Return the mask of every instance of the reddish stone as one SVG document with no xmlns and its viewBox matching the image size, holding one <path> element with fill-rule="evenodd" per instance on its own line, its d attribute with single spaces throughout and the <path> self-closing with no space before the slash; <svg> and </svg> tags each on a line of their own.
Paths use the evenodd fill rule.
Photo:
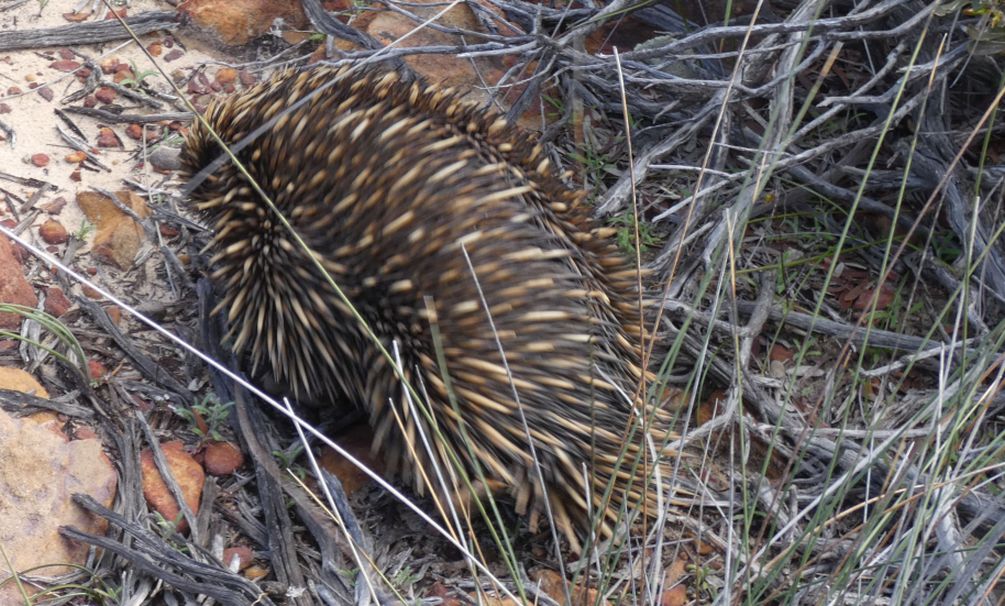
<svg viewBox="0 0 1005 606">
<path fill-rule="evenodd" d="M 50 420 L 31 418 L 15 419 L 0 412 L 0 441 L 5 449 L 0 461 L 0 492 L 3 496 L 3 570 L 4 583 L 0 591 L 0 604 L 36 603 L 46 592 L 36 593 L 41 589 L 53 590 L 48 583 L 24 585 L 32 597 L 26 597 L 9 576 L 9 570 L 30 571 L 52 578 L 74 573 L 86 564 L 90 548 L 86 544 L 66 540 L 59 532 L 60 527 L 74 527 L 85 533 L 101 536 L 107 531 L 107 522 L 89 514 L 73 502 L 73 493 L 86 494 L 109 508 L 115 499 L 117 479 L 115 468 L 102 451 L 102 444 L 96 440 L 71 440 Z"/>
<path fill-rule="evenodd" d="M 318 462 L 321 468 L 329 472 L 340 480 L 347 495 L 352 495 L 372 483 L 372 479 L 342 455 L 331 449 L 325 448 L 321 452 Z M 383 474 L 383 467 L 380 461 L 371 452 L 371 446 L 373 439 L 373 431 L 367 426 L 359 423 L 351 431 L 342 435 L 339 441 L 339 445 L 356 459 L 362 462 L 369 468 Z"/>
<path fill-rule="evenodd" d="M 59 317 L 66 313 L 73 305 L 66 296 L 62 289 L 56 286 L 51 286 L 46 289 L 46 296 L 44 304 L 44 310 L 51 315 L 55 317 Z"/>
<path fill-rule="evenodd" d="M 127 126 L 125 130 L 125 134 L 130 138 L 136 140 L 142 140 L 143 130 L 139 124 L 133 123 Z"/>
<path fill-rule="evenodd" d="M 252 550 L 246 546 L 224 548 L 222 561 L 225 567 L 230 568 L 232 563 L 236 558 L 237 564 L 237 571 L 242 571 L 249 567 L 254 559 Z"/>
<path fill-rule="evenodd" d="M 223 476 L 230 475 L 242 465 L 244 461 L 243 453 L 236 446 L 229 442 L 211 442 L 205 448 L 203 461 L 206 472 L 215 476 Z"/>
<path fill-rule="evenodd" d="M 66 228 L 58 221 L 54 219 L 47 219 L 39 228 L 39 234 L 43 241 L 49 244 L 56 245 L 63 244 L 67 242 L 69 238 Z"/>
<path fill-rule="evenodd" d="M 87 217 L 95 226 L 96 230 L 92 245 L 92 254 L 94 258 L 113 265 L 124 270 L 132 266 L 136 255 L 145 239 L 145 235 L 142 228 L 132 217 L 121 210 L 119 203 L 130 207 L 141 219 L 147 217 L 150 211 L 143 198 L 126 189 L 116 193 L 118 203 L 104 195 L 97 192 L 82 191 L 77 193 L 77 204 Z"/>
<path fill-rule="evenodd" d="M 96 99 L 102 103 L 108 104 L 113 102 L 117 96 L 117 92 L 109 87 L 103 86 L 98 88 L 95 94 Z"/>
<path fill-rule="evenodd" d="M 101 127 L 99 131 L 97 139 L 97 146 L 102 148 L 121 147 L 121 143 L 118 137 L 115 133 L 114 130 L 109 127 Z"/>
<path fill-rule="evenodd" d="M 107 374 L 107 369 L 100 361 L 93 359 L 88 359 L 88 369 L 91 380 L 99 380 Z"/>
<path fill-rule="evenodd" d="M 173 238 L 179 235 L 180 231 L 176 226 L 163 223 L 160 223 L 158 227 L 160 232 L 163 237 L 168 239 Z"/>
<path fill-rule="evenodd" d="M 56 215 L 60 213 L 67 203 L 66 199 L 61 196 L 38 206 L 45 212 L 51 215 Z"/>
<path fill-rule="evenodd" d="M 118 306 L 111 305 L 104 308 L 105 311 L 114 324 L 118 325 L 121 323 L 122 315 L 121 309 Z"/>
<path fill-rule="evenodd" d="M 270 0 L 266 2 L 259 0 L 199 0 L 186 2 L 182 6 L 182 10 L 189 15 L 194 23 L 204 30 L 213 32 L 220 41 L 227 45 L 238 46 L 246 44 L 269 30 L 276 19 L 281 18 L 295 30 L 309 25 L 299 0 Z"/>
<path fill-rule="evenodd" d="M 206 474 L 192 456 L 185 452 L 183 444 L 175 441 L 160 444 L 169 470 L 180 488 L 184 499 L 190 510 L 197 514 Z M 183 532 L 187 529 L 187 525 L 180 515 L 180 509 L 173 495 L 157 469 L 151 450 L 143 450 L 140 457 L 142 483 L 144 496 L 148 503 L 166 519 L 170 521 L 178 521 L 177 531 Z"/>
<path fill-rule="evenodd" d="M 81 22 L 87 19 L 91 15 L 91 11 L 87 10 L 81 12 L 75 12 L 63 13 L 64 19 L 71 22 Z"/>
<path fill-rule="evenodd" d="M 217 71 L 215 78 L 222 86 L 229 83 L 234 83 L 238 77 L 238 73 L 236 69 L 229 67 L 224 67 Z"/>
<path fill-rule="evenodd" d="M 76 61 L 63 59 L 50 63 L 49 67 L 62 72 L 71 72 L 81 67 L 80 63 Z"/>
<path fill-rule="evenodd" d="M 35 307 L 38 301 L 34 290 L 25 277 L 20 263 L 17 259 L 12 243 L 5 236 L 0 236 L 0 302 L 23 305 L 29 307 Z M 17 330 L 21 323 L 22 317 L 16 314 L 4 313 L 0 315 L 0 329 Z"/>
</svg>

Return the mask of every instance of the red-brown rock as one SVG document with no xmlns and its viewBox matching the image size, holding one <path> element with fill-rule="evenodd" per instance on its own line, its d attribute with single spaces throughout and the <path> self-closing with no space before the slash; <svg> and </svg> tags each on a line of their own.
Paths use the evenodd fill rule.
<svg viewBox="0 0 1005 606">
<path fill-rule="evenodd" d="M 72 60 L 62 59 L 50 63 L 49 67 L 58 71 L 65 72 L 71 72 L 81 67 L 80 63 Z"/>
<path fill-rule="evenodd" d="M 20 263 L 15 255 L 13 244 L 4 236 L 0 235 L 0 303 L 7 303 L 23 305 L 29 307 L 35 307 L 38 301 L 34 290 L 25 277 Z M 21 323 L 22 316 L 10 313 L 0 313 L 0 329 L 17 330 Z"/>
<path fill-rule="evenodd" d="M 228 67 L 224 67 L 217 71 L 215 79 L 219 84 L 223 85 L 235 82 L 237 78 L 238 74 L 236 69 Z"/>
<path fill-rule="evenodd" d="M 351 495 L 372 482 L 370 477 L 337 452 L 326 447 L 321 452 L 318 463 L 324 469 L 340 480 L 347 495 Z M 341 436 L 338 441 L 339 446 L 369 468 L 379 474 L 383 472 L 383 467 L 379 459 L 371 455 L 372 432 L 368 426 L 358 425 L 350 432 Z"/>
<path fill-rule="evenodd" d="M 136 140 L 142 139 L 143 131 L 142 127 L 139 124 L 133 123 L 127 126 L 125 130 L 126 135 L 130 138 Z"/>
<path fill-rule="evenodd" d="M 73 22 L 81 22 L 87 19 L 91 14 L 91 10 L 87 10 L 80 12 L 71 12 L 63 13 L 63 18 L 68 21 Z"/>
<path fill-rule="evenodd" d="M 44 310 L 51 315 L 55 317 L 60 317 L 68 311 L 72 305 L 61 288 L 56 286 L 51 286 L 46 289 L 46 295 L 44 305 Z"/>
<path fill-rule="evenodd" d="M 205 475 L 203 470 L 191 455 L 186 452 L 182 443 L 179 440 L 160 444 L 169 470 L 178 484 L 187 505 L 194 513 L 198 512 Z M 178 530 L 183 533 L 188 524 L 179 515 L 181 510 L 156 467 L 152 452 L 148 449 L 142 452 L 140 458 L 143 492 L 148 504 L 166 519 L 172 521 L 178 521 Z"/>
<path fill-rule="evenodd" d="M 99 129 L 97 140 L 97 147 L 104 148 L 121 147 L 122 145 L 118 137 L 115 133 L 114 130 L 108 127 L 103 127 Z"/>
<path fill-rule="evenodd" d="M 99 102 L 107 104 L 111 103 L 115 100 L 117 93 L 115 89 L 104 86 L 99 88 L 94 92 L 95 97 Z"/>
<path fill-rule="evenodd" d="M 48 202 L 43 203 L 39 205 L 39 208 L 51 215 L 58 215 L 65 206 L 67 202 L 64 197 L 60 196 Z"/>
<path fill-rule="evenodd" d="M 243 454 L 240 449 L 230 442 L 225 442 L 215 441 L 208 444 L 205 449 L 203 462 L 206 472 L 215 476 L 224 476 L 232 474 L 235 471 L 243 464 L 244 460 Z"/>
<path fill-rule="evenodd" d="M 43 241 L 49 244 L 56 245 L 67 243 L 69 235 L 65 227 L 58 221 L 54 219 L 47 219 L 39 228 L 39 234 Z"/>
<path fill-rule="evenodd" d="M 91 380 L 97 381 L 103 378 L 108 372 L 106 367 L 99 361 L 92 358 L 87 361 L 89 375 Z"/>
<path fill-rule="evenodd" d="M 112 200 L 97 192 L 80 191 L 77 195 L 77 204 L 97 229 L 93 244 L 93 251 L 98 258 L 123 270 L 130 268 L 144 238 L 143 228 L 129 216 L 122 212 Z M 132 208 L 141 218 L 149 216 L 149 211 L 143 199 L 128 190 L 124 190 L 116 193 L 120 202 Z"/>
<path fill-rule="evenodd" d="M 110 506 L 115 495 L 117 476 L 99 441 L 93 439 L 69 440 L 51 422 L 43 424 L 27 419 L 15 419 L 0 410 L 0 543 L 3 547 L 6 562 L 0 569 L 0 604 L 20 604 L 24 602 L 15 584 L 8 581 L 10 568 L 45 577 L 64 575 L 74 571 L 71 565 L 84 565 L 89 549 L 88 545 L 67 541 L 59 533 L 60 526 L 72 526 L 85 532 L 102 535 L 108 525 L 99 518 L 93 517 L 73 503 L 71 496 L 76 493 L 87 494 L 106 506 Z"/>
<path fill-rule="evenodd" d="M 237 571 L 244 571 L 254 560 L 253 550 L 246 546 L 237 546 L 224 549 L 222 561 L 225 566 L 229 568 L 235 559 L 237 560 Z"/>
<path fill-rule="evenodd" d="M 221 41 L 229 45 L 242 45 L 267 32 L 276 18 L 281 17 L 296 28 L 308 25 L 299 0 L 188 0 L 184 9 L 198 26 L 214 32 Z"/>
</svg>

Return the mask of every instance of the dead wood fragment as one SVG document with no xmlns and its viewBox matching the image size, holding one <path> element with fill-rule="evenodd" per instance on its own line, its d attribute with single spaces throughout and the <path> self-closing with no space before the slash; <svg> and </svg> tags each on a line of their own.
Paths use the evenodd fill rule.
<svg viewBox="0 0 1005 606">
<path fill-rule="evenodd" d="M 193 117 L 192 112 L 169 112 L 153 114 L 136 114 L 118 113 L 100 108 L 67 107 L 64 112 L 96 118 L 112 123 L 154 123 L 164 121 L 190 121 Z"/>
<path fill-rule="evenodd" d="M 55 27 L 30 30 L 19 30 L 0 32 L 0 52 L 16 50 L 36 49 L 57 46 L 77 46 L 131 39 L 130 33 L 116 20 L 106 20 L 71 24 Z M 123 20 L 137 36 L 157 31 L 174 29 L 179 26 L 177 13 L 170 11 L 151 11 L 127 17 Z"/>
<path fill-rule="evenodd" d="M 129 563 L 133 567 L 161 580 L 176 590 L 191 595 L 205 595 L 225 604 L 254 604 L 271 605 L 275 603 L 256 585 L 239 574 L 230 572 L 204 552 L 197 553 L 199 559 L 189 556 L 143 526 L 131 521 L 104 507 L 89 496 L 77 494 L 73 500 L 87 510 L 108 520 L 112 525 L 130 538 L 122 543 L 116 539 L 88 534 L 71 527 L 63 527 L 59 530 L 64 537 L 98 547 L 113 553 Z"/>
</svg>

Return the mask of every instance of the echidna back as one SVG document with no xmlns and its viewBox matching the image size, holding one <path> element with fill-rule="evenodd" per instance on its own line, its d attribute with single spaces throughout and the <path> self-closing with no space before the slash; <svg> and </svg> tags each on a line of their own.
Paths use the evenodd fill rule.
<svg viewBox="0 0 1005 606">
<path fill-rule="evenodd" d="M 568 189 L 553 172 L 542 150 L 502 118 L 441 90 L 403 81 L 394 73 L 317 67 L 307 72 L 284 72 L 269 82 L 208 109 L 206 119 L 225 141 L 234 145 L 271 120 L 272 126 L 240 150 L 237 156 L 352 304 L 351 309 L 233 163 L 225 163 L 192 192 L 215 229 L 213 279 L 219 286 L 234 348 L 248 354 L 254 368 L 265 369 L 303 398 L 347 400 L 367 411 L 390 466 L 425 491 L 416 468 L 447 464 L 440 453 L 422 451 L 420 433 L 432 438 L 433 426 L 423 415 L 402 409 L 409 399 L 398 376 L 355 314 L 359 314 L 386 350 L 399 352 L 405 377 L 427 398 L 438 430 L 470 471 L 480 465 L 491 489 L 512 493 L 519 511 L 541 512 L 546 497 L 538 482 L 522 417 L 531 431 L 555 518 L 573 542 L 588 523 L 587 498 L 598 504 L 608 482 L 615 478 L 614 502 L 606 517 L 614 518 L 620 505 L 643 498 L 640 485 L 613 468 L 626 447 L 628 466 L 644 434 L 632 429 L 642 408 L 636 389 L 641 378 L 639 306 L 634 270 L 600 235 L 581 207 L 582 194 Z M 204 128 L 194 125 L 184 158 L 193 175 L 222 153 Z"/>
</svg>

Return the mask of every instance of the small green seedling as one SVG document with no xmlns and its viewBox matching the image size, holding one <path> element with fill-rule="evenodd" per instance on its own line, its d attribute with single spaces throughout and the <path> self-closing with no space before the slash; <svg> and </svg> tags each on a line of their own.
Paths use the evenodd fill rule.
<svg viewBox="0 0 1005 606">
<path fill-rule="evenodd" d="M 188 408 L 177 408 L 176 413 L 190 423 L 193 433 L 204 439 L 208 438 L 217 441 L 225 440 L 219 430 L 226 424 L 229 414 L 229 410 L 233 402 L 221 403 L 215 394 L 207 394 L 202 400 Z M 197 420 L 197 415 L 202 418 L 207 428 L 204 432 Z"/>
</svg>

